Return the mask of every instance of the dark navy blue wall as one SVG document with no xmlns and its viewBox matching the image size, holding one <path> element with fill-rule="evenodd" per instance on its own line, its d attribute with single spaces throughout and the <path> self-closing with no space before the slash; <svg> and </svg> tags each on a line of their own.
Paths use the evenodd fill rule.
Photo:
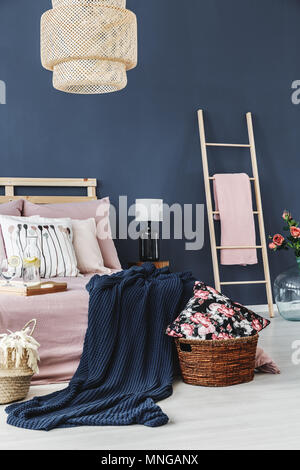
<svg viewBox="0 0 300 470">
<path fill-rule="evenodd" d="M 300 0 L 171 0 L 128 0 L 128 7 L 135 11 L 139 20 L 139 66 L 128 74 L 129 84 L 124 91 L 109 95 L 81 96 L 65 94 L 52 89 L 50 73 L 41 68 L 39 52 L 39 24 L 41 13 L 50 7 L 50 0 L 0 0 L 0 79 L 7 82 L 7 105 L 0 105 L 0 174 L 4 176 L 97 177 L 101 183 L 99 196 L 109 195 L 115 204 L 119 195 L 127 195 L 130 203 L 137 197 L 161 197 L 168 203 L 205 203 L 196 115 L 198 106 L 207 110 L 207 138 L 213 141 L 244 141 L 247 136 L 243 113 L 253 111 L 266 227 L 266 233 L 281 230 L 280 214 L 283 208 L 290 208 L 299 219 L 300 106 L 291 104 L 291 82 L 300 78 L 300 60 L 298 48 L 300 40 Z M 198 252 L 184 252 L 184 242 L 175 240 L 163 244 L 163 258 L 170 259 L 176 270 L 192 269 L 200 278 L 212 283 L 212 270 L 208 232 L 206 227 L 205 248 Z M 247 150 L 214 151 L 210 152 L 213 171 L 249 171 Z M 224 279 L 256 279 L 262 276 L 260 267 L 240 268 L 222 268 Z M 264 289 L 241 287 L 230 291 L 238 300 L 250 303 L 265 302 Z M 123 264 L 137 256 L 136 242 L 120 240 L 117 244 Z M 292 254 L 270 256 L 273 277 L 293 261 Z"/>
</svg>

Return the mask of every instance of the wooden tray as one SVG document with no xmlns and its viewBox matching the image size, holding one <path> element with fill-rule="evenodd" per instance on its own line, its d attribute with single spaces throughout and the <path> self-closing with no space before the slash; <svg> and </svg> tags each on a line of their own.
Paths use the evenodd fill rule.
<svg viewBox="0 0 300 470">
<path fill-rule="evenodd" d="M 0 294 L 10 294 L 26 296 L 30 296 L 48 294 L 53 293 L 62 292 L 67 290 L 67 283 L 61 283 L 50 281 L 42 282 L 37 284 L 29 285 L 24 285 L 22 281 L 15 281 L 10 284 L 4 283 L 0 283 Z"/>
</svg>

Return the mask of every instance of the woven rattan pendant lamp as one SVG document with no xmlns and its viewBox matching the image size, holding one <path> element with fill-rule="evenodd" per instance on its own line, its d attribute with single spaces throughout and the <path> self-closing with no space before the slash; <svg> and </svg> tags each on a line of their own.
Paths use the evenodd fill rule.
<svg viewBox="0 0 300 470">
<path fill-rule="evenodd" d="M 126 9 L 126 0 L 52 0 L 52 9 L 45 12 L 41 19 L 41 58 L 43 67 L 53 72 L 53 88 L 69 93 L 86 94 L 94 94 L 107 93 L 123 89 L 127 84 L 127 71 L 135 67 L 137 63 L 137 22 L 135 14 Z"/>
</svg>

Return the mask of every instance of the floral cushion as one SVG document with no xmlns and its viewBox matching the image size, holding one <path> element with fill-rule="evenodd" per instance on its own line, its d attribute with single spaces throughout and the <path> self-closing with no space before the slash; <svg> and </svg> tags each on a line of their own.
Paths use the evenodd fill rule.
<svg viewBox="0 0 300 470">
<path fill-rule="evenodd" d="M 181 313 L 167 329 L 166 333 L 170 336 L 181 338 L 208 340 L 219 340 L 252 336 L 270 324 L 270 321 L 260 316 L 243 306 L 230 300 L 229 298 L 201 282 L 197 281 L 194 287 L 194 295 L 189 301 L 185 308 Z"/>
</svg>

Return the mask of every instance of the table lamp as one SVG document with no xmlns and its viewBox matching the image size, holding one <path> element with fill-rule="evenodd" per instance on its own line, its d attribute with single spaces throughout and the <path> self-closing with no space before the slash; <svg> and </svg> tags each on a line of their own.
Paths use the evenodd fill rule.
<svg viewBox="0 0 300 470">
<path fill-rule="evenodd" d="M 147 223 L 147 227 L 143 230 L 141 228 L 139 243 L 139 249 L 140 261 L 158 261 L 160 256 L 159 249 L 159 235 L 157 231 L 152 230 L 152 223 L 155 222 L 157 223 L 163 220 L 163 199 L 136 199 L 135 207 L 136 213 L 136 221 L 138 222 Z"/>
</svg>

